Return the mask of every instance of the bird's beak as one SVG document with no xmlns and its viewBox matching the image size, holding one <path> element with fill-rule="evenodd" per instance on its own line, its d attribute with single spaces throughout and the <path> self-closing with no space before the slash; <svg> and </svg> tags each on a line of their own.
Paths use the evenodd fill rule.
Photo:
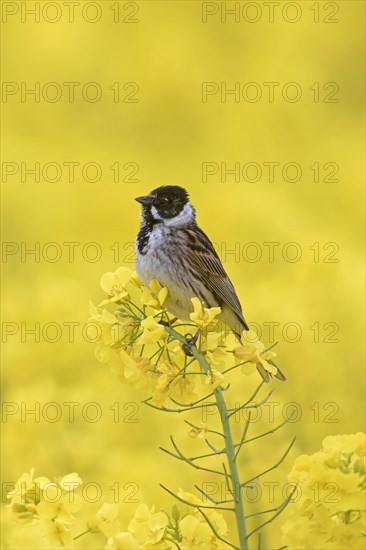
<svg viewBox="0 0 366 550">
<path fill-rule="evenodd" d="M 147 196 L 142 196 L 135 198 L 135 200 L 144 206 L 150 205 L 153 201 L 153 197 L 149 196 L 151 195 L 145 195 Z"/>
</svg>

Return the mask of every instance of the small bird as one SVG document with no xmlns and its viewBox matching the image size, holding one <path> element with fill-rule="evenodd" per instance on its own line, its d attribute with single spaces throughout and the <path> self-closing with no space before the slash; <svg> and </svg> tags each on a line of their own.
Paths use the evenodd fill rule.
<svg viewBox="0 0 366 550">
<path fill-rule="evenodd" d="M 146 287 L 154 277 L 163 286 L 167 288 L 168 292 L 165 304 L 168 311 L 181 320 L 190 320 L 189 315 L 193 310 L 191 298 L 196 297 L 208 308 L 219 306 L 222 313 L 217 317 L 230 327 L 239 341 L 243 330 L 250 330 L 242 313 L 242 308 L 234 288 L 209 238 L 197 224 L 195 210 L 190 202 L 188 193 L 182 186 L 160 186 L 146 195 L 134 199 L 142 205 L 141 224 L 135 243 L 136 255 L 136 271 Z M 264 381 L 269 381 L 271 375 L 258 363 L 257 367 Z M 284 376 L 275 364 L 270 360 L 277 369 L 276 377 L 285 381 Z"/>
</svg>

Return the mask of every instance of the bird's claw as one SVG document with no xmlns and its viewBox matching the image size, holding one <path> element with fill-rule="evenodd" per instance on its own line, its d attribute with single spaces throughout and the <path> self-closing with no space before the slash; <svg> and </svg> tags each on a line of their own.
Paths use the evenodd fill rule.
<svg viewBox="0 0 366 550">
<path fill-rule="evenodd" d="M 200 332 L 199 329 L 193 337 L 186 337 L 186 344 L 185 342 L 182 346 L 182 348 L 184 352 L 187 356 L 192 357 L 194 356 L 191 350 L 191 349 L 196 343 Z"/>
<path fill-rule="evenodd" d="M 187 339 L 186 343 L 182 345 L 182 348 L 185 354 L 190 357 L 193 357 L 193 354 L 191 350 L 192 347 L 195 343 L 195 341 L 193 341 L 193 338 L 189 338 L 191 339 Z"/>
</svg>

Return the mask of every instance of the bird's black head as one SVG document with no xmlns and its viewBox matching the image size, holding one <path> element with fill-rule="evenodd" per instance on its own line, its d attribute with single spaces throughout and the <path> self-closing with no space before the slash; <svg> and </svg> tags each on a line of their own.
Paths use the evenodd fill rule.
<svg viewBox="0 0 366 550">
<path fill-rule="evenodd" d="M 161 186 L 145 196 L 137 197 L 135 200 L 143 205 L 143 213 L 147 217 L 151 218 L 156 221 L 162 222 L 166 225 L 174 227 L 175 226 L 179 227 L 190 224 L 195 218 L 195 212 L 189 201 L 188 192 L 183 188 L 179 186 Z"/>
</svg>

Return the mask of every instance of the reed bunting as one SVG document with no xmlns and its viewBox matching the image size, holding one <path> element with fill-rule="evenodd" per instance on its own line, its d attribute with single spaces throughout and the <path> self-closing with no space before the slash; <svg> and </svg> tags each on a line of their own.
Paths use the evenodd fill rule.
<svg viewBox="0 0 366 550">
<path fill-rule="evenodd" d="M 181 320 L 189 320 L 189 315 L 193 309 L 190 298 L 197 297 L 209 308 L 217 306 L 221 307 L 221 314 L 217 317 L 229 327 L 240 341 L 243 330 L 250 330 L 242 313 L 242 308 L 234 288 L 209 238 L 197 224 L 195 210 L 190 202 L 187 190 L 178 186 L 163 186 L 151 191 L 148 195 L 137 197 L 136 201 L 142 205 L 141 225 L 136 240 L 136 270 L 146 287 L 154 277 L 160 284 L 168 289 L 168 295 L 165 304 L 168 311 Z M 268 382 L 271 376 L 259 363 L 257 367 L 263 379 Z M 277 369 L 276 377 L 285 381 L 284 375 L 273 362 Z"/>
</svg>

